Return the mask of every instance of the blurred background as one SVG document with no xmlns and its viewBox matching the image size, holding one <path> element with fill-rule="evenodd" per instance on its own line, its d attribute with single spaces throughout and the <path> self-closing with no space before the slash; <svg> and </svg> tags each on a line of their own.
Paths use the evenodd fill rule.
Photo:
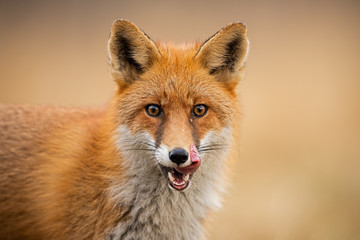
<svg viewBox="0 0 360 240">
<path fill-rule="evenodd" d="M 232 183 L 224 202 L 224 208 L 215 214 L 210 228 L 209 239 L 272 239 L 277 240 L 332 239 L 351 240 L 360 239 L 360 2 L 355 0 L 290 1 L 280 0 L 266 0 L 178 1 L 174 0 L 142 1 L 98 1 L 88 0 L 36 1 L 2 1 L 0 3 L 0 102 L 63 105 L 70 106 L 101 105 L 107 102 L 114 90 L 114 84 L 110 78 L 107 66 L 107 42 L 111 25 L 116 18 L 125 18 L 134 22 L 155 40 L 170 41 L 177 43 L 205 40 L 226 24 L 238 20 L 246 23 L 251 46 L 246 68 L 247 74 L 240 86 L 243 108 L 242 131 L 239 143 L 241 156 L 231 179 Z"/>
</svg>

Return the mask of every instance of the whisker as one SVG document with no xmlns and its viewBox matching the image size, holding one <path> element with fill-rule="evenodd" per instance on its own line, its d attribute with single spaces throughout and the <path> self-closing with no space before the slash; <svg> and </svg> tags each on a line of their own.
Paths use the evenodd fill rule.
<svg viewBox="0 0 360 240">
<path fill-rule="evenodd" d="M 136 150 L 143 151 L 149 151 L 153 152 L 156 150 L 152 149 L 148 149 L 144 148 L 146 149 L 138 148 L 129 148 L 124 150 L 127 150 L 132 151 L 130 150 L 138 151 Z"/>
<path fill-rule="evenodd" d="M 223 148 L 210 148 L 206 149 L 200 150 L 197 152 L 202 153 L 212 151 L 221 150 L 225 149 Z"/>
<path fill-rule="evenodd" d="M 198 148 L 198 151 L 209 149 L 215 148 L 216 149 L 227 148 L 231 147 L 229 145 L 225 144 L 214 144 L 212 145 L 204 145 Z"/>
<path fill-rule="evenodd" d="M 231 148 L 231 145 L 227 144 L 217 143 L 207 143 L 209 144 L 205 144 L 199 147 L 198 150 L 199 153 L 204 153 L 212 151 L 217 151 Z"/>
<path fill-rule="evenodd" d="M 228 144 L 216 143 L 207 143 L 209 144 L 204 144 L 200 146 L 200 148 L 205 147 L 220 146 L 228 146 Z"/>
<path fill-rule="evenodd" d="M 123 141 L 126 142 L 134 144 L 141 144 L 146 145 L 150 147 L 155 149 L 157 146 L 155 144 L 139 140 L 127 140 Z"/>
<path fill-rule="evenodd" d="M 227 147 L 209 147 L 207 148 L 203 148 L 197 151 L 207 150 L 212 149 L 216 150 L 214 149 L 222 149 Z"/>
</svg>

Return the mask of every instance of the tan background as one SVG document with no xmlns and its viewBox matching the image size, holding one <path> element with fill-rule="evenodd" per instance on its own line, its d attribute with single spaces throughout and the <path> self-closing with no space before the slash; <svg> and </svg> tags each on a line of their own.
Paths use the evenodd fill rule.
<svg viewBox="0 0 360 240">
<path fill-rule="evenodd" d="M 223 209 L 216 215 L 210 231 L 212 239 L 274 239 L 279 240 L 328 239 L 351 240 L 360 239 L 360 31 L 360 4 L 356 1 L 287 1 L 283 0 L 273 1 L 173 1 L 62 1 L 0 1 L 0 102 L 69 105 L 100 105 L 109 99 L 114 87 L 107 70 L 107 59 L 106 44 L 111 24 L 115 18 L 126 18 L 136 23 L 155 40 L 173 41 L 177 43 L 204 40 L 223 26 L 235 20 L 241 20 L 247 24 L 251 43 L 251 49 L 247 64 L 247 76 L 240 86 L 242 94 L 244 116 L 242 122 L 241 155 Z"/>
</svg>

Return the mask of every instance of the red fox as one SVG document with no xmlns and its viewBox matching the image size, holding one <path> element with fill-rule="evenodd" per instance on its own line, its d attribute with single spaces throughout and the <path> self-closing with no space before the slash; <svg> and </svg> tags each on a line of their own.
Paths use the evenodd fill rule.
<svg viewBox="0 0 360 240">
<path fill-rule="evenodd" d="M 108 45 L 110 70 L 117 87 L 113 97 L 105 107 L 99 109 L 5 105 L 0 106 L 0 239 L 52 239 L 57 240 L 106 239 L 110 240 L 141 239 L 205 239 L 204 224 L 210 211 L 220 206 L 220 196 L 223 189 L 223 180 L 227 164 L 232 158 L 240 114 L 240 109 L 236 86 L 243 77 L 245 60 L 248 52 L 248 42 L 245 24 L 238 22 L 228 25 L 204 42 L 177 46 L 170 44 L 154 42 L 134 24 L 126 20 L 116 20 L 112 27 Z"/>
</svg>

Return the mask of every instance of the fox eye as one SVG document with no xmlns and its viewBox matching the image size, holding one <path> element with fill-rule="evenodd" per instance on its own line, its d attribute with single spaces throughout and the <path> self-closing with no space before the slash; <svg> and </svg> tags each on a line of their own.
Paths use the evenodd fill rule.
<svg viewBox="0 0 360 240">
<path fill-rule="evenodd" d="M 193 113 L 195 117 L 202 117 L 207 113 L 208 107 L 206 105 L 202 104 L 197 104 L 199 105 L 195 105 L 193 109 Z"/>
<path fill-rule="evenodd" d="M 147 113 L 149 116 L 154 117 L 158 117 L 161 113 L 161 107 L 158 105 L 154 104 L 150 104 L 145 107 L 146 114 Z"/>
</svg>

